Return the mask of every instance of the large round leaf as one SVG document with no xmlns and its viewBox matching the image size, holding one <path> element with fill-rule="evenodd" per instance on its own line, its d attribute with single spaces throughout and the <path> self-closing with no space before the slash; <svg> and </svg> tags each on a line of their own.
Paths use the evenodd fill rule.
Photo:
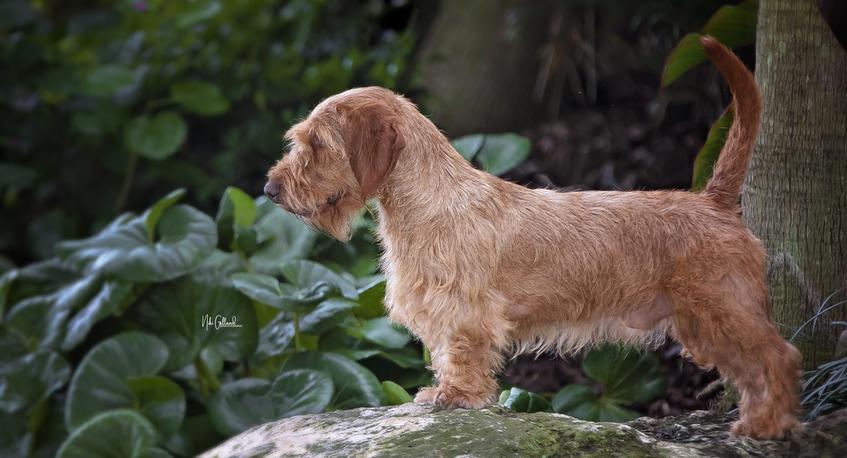
<svg viewBox="0 0 847 458">
<path fill-rule="evenodd" d="M 351 315 L 350 311 L 356 307 L 356 303 L 340 299 L 330 299 L 320 303 L 311 311 L 300 317 L 300 333 L 319 336 L 342 321 L 346 317 Z M 260 331 L 258 354 L 263 357 L 276 356 L 287 351 L 294 338 L 294 325 L 289 315 L 280 313 L 267 325 Z"/>
<path fill-rule="evenodd" d="M 346 409 L 367 406 L 378 406 L 384 404 L 385 396 L 381 384 L 373 373 L 363 366 L 343 356 L 334 353 L 316 352 L 301 352 L 293 355 L 283 366 L 286 371 L 297 369 L 308 369 L 326 372 L 330 376 L 335 387 L 332 403 L 332 409 Z"/>
<path fill-rule="evenodd" d="M 271 400 L 278 418 L 322 412 L 329 404 L 333 393 L 333 381 L 326 373 L 313 370 L 291 370 L 283 373 L 273 383 L 270 393 Z"/>
<path fill-rule="evenodd" d="M 330 377 L 323 372 L 312 370 L 294 370 L 282 373 L 272 384 L 264 380 L 256 379 L 243 379 L 224 385 L 212 398 L 209 403 L 209 409 L 213 423 L 218 431 L 225 435 L 235 435 L 255 425 L 291 416 L 322 412 L 330 402 L 333 392 L 333 383 Z"/>
<path fill-rule="evenodd" d="M 485 140 L 485 136 L 482 134 L 475 134 L 458 138 L 451 141 L 452 146 L 467 160 L 471 161 L 481 149 Z"/>
<path fill-rule="evenodd" d="M 230 103 L 221 93 L 220 89 L 215 84 L 197 80 L 190 80 L 188 81 L 174 83 L 170 88 L 171 98 L 180 105 L 187 111 L 202 115 L 215 115 L 223 113 L 229 110 Z"/>
<path fill-rule="evenodd" d="M 476 157 L 480 164 L 482 169 L 494 175 L 499 175 L 508 171 L 524 161 L 529 155 L 531 145 L 528 139 L 517 134 L 507 133 L 508 134 L 486 135 L 482 148 L 477 154 Z"/>
<path fill-rule="evenodd" d="M 216 226 L 210 217 L 188 205 L 179 205 L 164 210 L 158 225 L 159 239 L 152 244 L 149 240 L 144 216 L 121 220 L 109 226 L 96 235 L 87 239 L 64 242 L 58 248 L 61 255 L 76 265 L 85 266 L 88 270 L 113 275 L 121 280 L 133 282 L 159 282 L 175 278 L 189 272 L 214 250 L 216 243 Z"/>
<path fill-rule="evenodd" d="M 664 393 L 665 387 L 664 377 L 656 357 L 653 353 L 644 352 L 624 347 L 614 346 L 607 346 L 597 350 L 593 350 L 585 356 L 582 366 L 585 373 L 601 383 L 604 389 L 603 398 L 622 403 L 648 402 Z"/>
<path fill-rule="evenodd" d="M 99 291 L 68 321 L 61 349 L 68 352 L 82 342 L 96 323 L 118 311 L 120 305 L 132 294 L 132 285 L 118 281 L 108 281 L 103 283 Z"/>
<path fill-rule="evenodd" d="M 392 324 L 386 316 L 365 321 L 361 328 L 356 331 L 360 331 L 364 339 L 390 349 L 398 349 L 402 348 L 410 341 L 410 337 L 407 331 Z"/>
<path fill-rule="evenodd" d="M 147 419 L 132 410 L 116 410 L 103 413 L 93 418 L 74 431 L 62 445 L 57 454 L 58 458 L 112 458 L 117 457 L 138 458 L 151 456 L 153 448 L 157 440 L 156 431 Z"/>
<path fill-rule="evenodd" d="M 283 264 L 282 268 L 282 272 L 288 281 L 302 291 L 306 291 L 311 290 L 322 284 L 327 284 L 338 289 L 345 298 L 352 299 L 358 299 L 358 292 L 352 282 L 347 280 L 328 268 L 314 261 L 302 260 L 295 260 Z"/>
<path fill-rule="evenodd" d="M 185 414 L 186 405 L 184 392 L 177 384 L 166 378 L 159 376 L 142 376 L 128 379 L 127 384 L 134 396 L 137 407 L 145 417 L 153 421 L 162 438 L 168 438 L 179 430 Z"/>
<path fill-rule="evenodd" d="M 170 427 L 175 423 L 181 422 L 182 415 L 178 413 L 180 408 L 159 409 L 156 405 L 166 398 L 175 403 L 184 403 L 184 399 L 175 399 L 173 387 L 164 382 L 137 382 L 137 378 L 155 375 L 164 367 L 168 359 L 168 348 L 161 340 L 149 334 L 130 332 L 105 340 L 90 350 L 80 363 L 72 379 L 68 395 L 65 423 L 70 431 L 78 428 L 85 422 L 99 413 L 112 409 L 135 408 L 149 417 L 154 424 Z M 164 394 L 150 394 L 149 387 L 157 384 L 164 390 Z M 159 431 L 166 435 L 169 431 Z M 173 420 L 178 416 L 179 420 Z"/>
<path fill-rule="evenodd" d="M 168 450 L 180 456 L 195 456 L 209 449 L 213 446 L 223 441 L 225 438 L 216 431 L 209 414 L 202 414 L 186 418 L 179 432 L 170 438 L 165 445 Z"/>
<path fill-rule="evenodd" d="M 58 354 L 51 352 L 36 352 L 5 363 L 0 368 L 0 411 L 8 413 L 20 412 L 36 404 L 63 386 L 70 379 L 71 368 L 67 361 Z"/>
<path fill-rule="evenodd" d="M 185 277 L 168 283 L 154 286 L 139 303 L 128 312 L 129 319 L 165 342 L 170 350 L 170 357 L 165 367 L 164 372 L 177 370 L 191 363 L 204 348 L 212 348 L 228 361 L 235 361 L 251 356 L 256 349 L 258 334 L 254 309 L 250 301 L 225 284 L 210 284 L 191 277 Z M 222 324 L 226 318 L 228 325 Z"/>
<path fill-rule="evenodd" d="M 143 115 L 135 118 L 129 122 L 124 133 L 124 140 L 130 151 L 150 159 L 157 160 L 164 159 L 174 154 L 184 142 L 187 131 L 187 125 L 181 116 L 177 113 L 166 111 L 159 114 L 152 118 Z"/>
<path fill-rule="evenodd" d="M 268 400 L 268 393 L 272 383 L 262 379 L 244 378 L 230 383 L 224 384 L 209 401 L 208 407 L 212 421 L 217 431 L 226 436 L 231 436 L 239 433 L 253 426 L 273 419 L 274 412 L 273 407 Z"/>
<path fill-rule="evenodd" d="M 301 221 L 291 214 L 282 210 L 265 197 L 260 197 L 256 200 L 258 208 L 258 215 L 255 227 L 257 237 L 258 249 L 250 258 L 250 262 L 257 272 L 272 275 L 280 275 L 282 263 L 292 260 L 301 259 L 308 257 L 318 237 L 318 233 L 310 229 Z"/>
</svg>

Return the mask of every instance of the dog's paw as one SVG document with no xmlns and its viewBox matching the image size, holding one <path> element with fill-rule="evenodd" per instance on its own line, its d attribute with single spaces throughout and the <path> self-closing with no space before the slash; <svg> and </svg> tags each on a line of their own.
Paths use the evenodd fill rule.
<svg viewBox="0 0 847 458">
<path fill-rule="evenodd" d="M 433 386 L 431 387 L 424 387 L 419 390 L 414 398 L 414 402 L 418 404 L 435 404 L 435 400 L 439 393 L 437 388 L 439 387 Z"/>
<path fill-rule="evenodd" d="M 765 423 L 755 424 L 741 420 L 734 422 L 731 428 L 731 432 L 736 435 L 747 436 L 756 439 L 782 439 L 802 431 L 804 425 L 792 417 L 786 416 L 782 421 L 771 423 Z"/>
<path fill-rule="evenodd" d="M 443 388 L 438 386 L 420 388 L 414 399 L 414 403 L 425 404 L 433 404 L 437 406 L 450 409 L 455 408 L 478 409 L 482 408 L 492 403 L 491 397 L 475 395 L 464 391 L 449 387 Z"/>
</svg>

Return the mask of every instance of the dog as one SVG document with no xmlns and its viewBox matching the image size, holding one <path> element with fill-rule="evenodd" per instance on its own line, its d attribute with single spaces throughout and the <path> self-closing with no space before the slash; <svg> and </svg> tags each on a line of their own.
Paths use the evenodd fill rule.
<svg viewBox="0 0 847 458">
<path fill-rule="evenodd" d="M 285 134 L 291 149 L 269 170 L 265 193 L 275 203 L 340 241 L 349 240 L 351 221 L 372 197 L 376 199 L 382 270 L 387 278 L 385 305 L 392 320 L 408 328 L 430 349 L 436 385 L 419 390 L 414 401 L 452 408 L 481 408 L 493 402 L 498 387 L 496 377 L 507 354 L 552 351 L 567 355 L 603 342 L 651 345 L 670 335 L 682 344 L 686 355 L 703 367 L 715 367 L 739 390 L 739 417 L 731 432 L 756 438 L 782 438 L 797 426 L 800 353 L 781 338 L 771 320 L 765 277 L 765 250 L 741 220 L 739 198 L 760 120 L 761 97 L 753 76 L 733 53 L 709 36 L 700 40 L 706 52 L 727 81 L 734 99 L 734 120 L 710 181 L 702 192 L 672 191 L 602 191 L 568 192 L 525 188 L 473 168 L 451 145 L 446 137 L 407 99 L 380 87 L 356 88 L 328 98 Z"/>
</svg>

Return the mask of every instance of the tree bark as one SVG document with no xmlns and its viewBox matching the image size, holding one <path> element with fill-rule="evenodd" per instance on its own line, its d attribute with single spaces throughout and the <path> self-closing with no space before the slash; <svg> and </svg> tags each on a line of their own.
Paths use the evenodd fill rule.
<svg viewBox="0 0 847 458">
<path fill-rule="evenodd" d="M 541 65 L 540 53 L 547 35 L 549 20 L 552 10 L 550 1 L 490 0 L 441 1 L 438 13 L 423 43 L 419 59 L 420 79 L 419 83 L 425 90 L 423 104 L 426 110 L 432 113 L 434 121 L 452 137 L 478 132 L 498 132 L 527 126 L 539 112 L 539 101 L 533 99 L 532 93 Z"/>
<path fill-rule="evenodd" d="M 824 307 L 846 300 L 847 274 L 847 53 L 840 46 L 821 16 L 813 0 L 761 0 L 758 20 L 756 77 L 762 89 L 764 106 L 763 121 L 749 170 L 742 202 L 748 225 L 764 242 L 770 257 L 768 274 L 774 318 L 784 336 L 791 338 L 797 329 Z M 804 366 L 809 369 L 833 358 L 840 328 L 831 321 L 847 319 L 847 304 L 843 304 L 822 315 L 814 324 L 807 324 L 794 340 L 804 357 Z"/>
</svg>

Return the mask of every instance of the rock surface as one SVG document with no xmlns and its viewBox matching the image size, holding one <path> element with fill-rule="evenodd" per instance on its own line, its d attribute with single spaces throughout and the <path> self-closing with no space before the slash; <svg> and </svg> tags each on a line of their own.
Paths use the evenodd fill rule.
<svg viewBox="0 0 847 458">
<path fill-rule="evenodd" d="M 659 419 L 643 418 L 624 424 L 585 422 L 565 415 L 546 413 L 516 413 L 496 407 L 484 410 L 443 410 L 429 406 L 407 404 L 393 407 L 366 408 L 289 418 L 252 428 L 203 454 L 202 458 L 315 456 L 336 457 L 366 456 L 371 457 L 546 457 L 550 456 L 607 457 L 619 456 L 628 457 L 847 457 L 847 410 L 836 412 L 810 423 L 804 430 L 788 441 L 758 441 L 729 435 L 728 429 L 732 419 L 726 415 L 701 411 L 678 417 Z"/>
</svg>

